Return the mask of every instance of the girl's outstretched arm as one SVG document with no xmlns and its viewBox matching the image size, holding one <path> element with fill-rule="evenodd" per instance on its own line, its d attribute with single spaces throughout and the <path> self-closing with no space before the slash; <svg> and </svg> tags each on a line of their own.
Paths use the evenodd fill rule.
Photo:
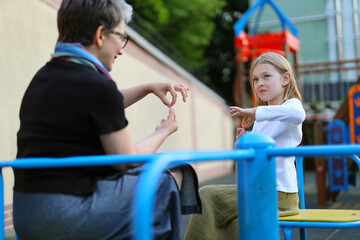
<svg viewBox="0 0 360 240">
<path fill-rule="evenodd" d="M 232 114 L 232 118 L 239 116 L 242 117 L 241 120 L 242 121 L 241 126 L 245 129 L 249 127 L 254 123 L 255 119 L 255 117 L 256 107 L 252 108 L 242 108 L 234 106 L 231 106 L 230 109 L 230 113 Z"/>
<path fill-rule="evenodd" d="M 306 113 L 301 102 L 297 99 L 293 98 L 289 100 L 280 105 L 262 106 L 257 107 L 256 119 L 258 122 L 267 121 L 277 121 L 286 122 L 292 124 L 296 124 L 294 125 L 300 124 L 304 121 L 306 117 Z"/>
</svg>

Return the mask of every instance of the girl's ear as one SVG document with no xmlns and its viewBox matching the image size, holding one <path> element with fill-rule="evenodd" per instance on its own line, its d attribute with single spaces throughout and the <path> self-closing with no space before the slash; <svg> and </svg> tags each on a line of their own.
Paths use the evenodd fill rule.
<svg viewBox="0 0 360 240">
<path fill-rule="evenodd" d="M 96 30 L 94 37 L 93 42 L 97 47 L 101 47 L 103 43 L 104 37 L 104 33 L 105 29 L 103 25 L 100 25 Z"/>
<path fill-rule="evenodd" d="M 290 80 L 290 73 L 289 72 L 285 72 L 283 75 L 282 84 L 283 87 L 285 87 L 289 84 Z"/>
</svg>

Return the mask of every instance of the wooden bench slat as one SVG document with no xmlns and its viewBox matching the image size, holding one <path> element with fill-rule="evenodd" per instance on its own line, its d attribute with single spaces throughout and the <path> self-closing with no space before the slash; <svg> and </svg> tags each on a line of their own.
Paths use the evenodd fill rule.
<svg viewBox="0 0 360 240">
<path fill-rule="evenodd" d="M 300 209 L 300 214 L 294 215 L 293 216 L 281 217 L 278 219 L 281 221 L 302 221 L 323 222 L 344 222 L 359 221 L 360 219 L 360 210 L 346 210 L 340 209 L 342 210 L 336 209 Z"/>
</svg>

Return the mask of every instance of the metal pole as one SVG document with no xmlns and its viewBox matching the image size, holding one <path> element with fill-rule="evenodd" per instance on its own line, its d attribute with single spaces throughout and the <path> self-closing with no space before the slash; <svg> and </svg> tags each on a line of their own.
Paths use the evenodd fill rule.
<svg viewBox="0 0 360 240">
<path fill-rule="evenodd" d="M 316 171 L 317 188 L 318 192 L 318 205 L 320 208 L 324 208 L 326 203 L 326 196 L 325 175 L 325 161 L 323 157 L 315 157 Z M 322 145 L 324 144 L 323 137 L 323 122 L 319 121 L 318 121 L 314 123 L 314 131 L 315 145 Z"/>
<path fill-rule="evenodd" d="M 4 185 L 2 172 L 2 168 L 0 168 L 0 212 L 2 219 L 0 222 L 0 239 L 5 239 L 4 230 Z"/>
<path fill-rule="evenodd" d="M 339 61 L 343 60 L 343 39 L 342 20 L 342 13 L 341 0 L 335 0 L 336 18 L 336 23 L 337 41 L 338 59 Z M 343 93 L 343 86 L 342 81 L 343 83 L 343 77 L 342 70 L 340 69 L 339 73 L 340 93 Z M 339 66 L 341 69 L 342 65 L 342 64 L 340 64 Z"/>
<path fill-rule="evenodd" d="M 341 4 L 341 0 L 335 0 L 336 19 L 336 25 L 337 41 L 338 59 L 338 60 L 342 60 L 343 58 L 343 38 L 342 40 L 343 35 L 342 30 L 342 13 Z"/>
<path fill-rule="evenodd" d="M 279 229 L 277 207 L 276 174 L 275 171 L 275 158 L 269 158 L 266 153 L 266 149 L 275 146 L 274 140 L 263 133 L 259 132 L 250 132 L 242 136 L 236 143 L 235 147 L 238 149 L 246 149 L 253 148 L 256 153 L 254 158 L 249 158 L 243 161 L 238 161 L 237 165 L 238 167 L 238 200 L 239 232 L 239 239 L 256 240 L 260 239 L 265 240 L 272 240 L 279 239 Z"/>
<path fill-rule="evenodd" d="M 360 56 L 360 49 L 359 32 L 359 17 L 358 0 L 353 0 L 353 20 L 354 26 L 355 44 L 355 54 L 356 58 L 359 58 Z"/>
<path fill-rule="evenodd" d="M 360 57 L 360 52 L 359 27 L 359 13 L 358 4 L 358 0 L 354 0 L 352 1 L 353 5 L 353 14 L 354 32 L 355 50 L 355 57 L 358 58 Z M 360 75 L 360 71 L 358 69 L 357 71 L 357 75 Z M 356 65 L 357 66 L 358 66 L 357 62 Z"/>
</svg>

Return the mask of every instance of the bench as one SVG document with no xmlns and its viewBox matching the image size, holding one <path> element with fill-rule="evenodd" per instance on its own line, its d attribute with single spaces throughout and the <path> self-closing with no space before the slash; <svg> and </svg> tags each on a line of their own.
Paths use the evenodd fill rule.
<svg viewBox="0 0 360 240">
<path fill-rule="evenodd" d="M 297 178 L 298 182 L 299 202 L 300 214 L 289 216 L 279 218 L 279 226 L 282 227 L 285 240 L 292 240 L 292 229 L 295 227 L 300 228 L 300 239 L 305 240 L 307 236 L 306 235 L 306 228 L 345 228 L 360 227 L 360 210 L 326 209 L 305 209 L 304 185 L 303 174 L 303 157 L 297 157 L 296 160 Z M 359 158 L 355 154 L 350 156 L 360 167 L 360 162 Z"/>
</svg>

